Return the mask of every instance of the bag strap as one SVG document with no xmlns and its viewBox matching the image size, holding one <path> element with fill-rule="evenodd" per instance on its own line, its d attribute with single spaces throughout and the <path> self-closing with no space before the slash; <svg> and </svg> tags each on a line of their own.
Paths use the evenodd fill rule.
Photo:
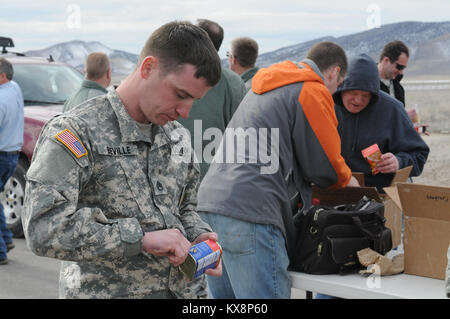
<svg viewBox="0 0 450 319">
<path fill-rule="evenodd" d="M 353 216 L 352 219 L 354 223 L 360 231 L 367 235 L 368 236 L 372 239 L 374 239 L 378 236 L 376 235 L 370 231 L 363 227 L 362 223 L 360 218 L 356 216 Z"/>
</svg>

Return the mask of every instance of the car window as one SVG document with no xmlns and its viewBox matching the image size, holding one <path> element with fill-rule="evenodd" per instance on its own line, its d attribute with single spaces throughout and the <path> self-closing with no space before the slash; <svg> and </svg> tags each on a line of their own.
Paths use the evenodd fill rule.
<svg viewBox="0 0 450 319">
<path fill-rule="evenodd" d="M 13 80 L 18 83 L 21 88 L 25 103 L 25 105 L 40 103 L 47 104 L 64 103 L 66 99 L 75 93 L 80 87 L 83 77 L 81 73 L 70 67 L 62 65 L 34 64 L 15 64 Z"/>
</svg>

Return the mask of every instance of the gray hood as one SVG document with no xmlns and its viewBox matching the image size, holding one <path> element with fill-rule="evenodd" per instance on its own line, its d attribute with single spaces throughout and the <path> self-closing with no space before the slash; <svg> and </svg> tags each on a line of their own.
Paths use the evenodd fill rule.
<svg viewBox="0 0 450 319">
<path fill-rule="evenodd" d="M 377 66 L 374 60 L 366 54 L 361 54 L 350 60 L 348 71 L 344 79 L 344 81 L 333 95 L 335 103 L 342 106 L 343 105 L 341 95 L 342 91 L 355 90 L 360 90 L 372 93 L 372 98 L 369 104 L 370 105 L 374 104 L 378 100 L 380 88 L 380 80 Z"/>
</svg>

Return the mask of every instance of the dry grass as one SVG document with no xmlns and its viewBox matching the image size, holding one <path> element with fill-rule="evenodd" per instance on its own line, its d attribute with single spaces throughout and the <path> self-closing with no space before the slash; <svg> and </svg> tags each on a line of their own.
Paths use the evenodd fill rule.
<svg viewBox="0 0 450 319">
<path fill-rule="evenodd" d="M 406 91 L 406 102 L 407 108 L 413 108 L 416 103 L 419 108 L 420 123 L 430 125 L 429 130 L 433 132 L 450 131 L 450 90 L 420 90 L 418 91 Z"/>
<path fill-rule="evenodd" d="M 421 176 L 413 178 L 414 183 L 417 183 L 429 185 L 450 187 L 450 134 L 445 134 L 433 133 L 428 136 L 421 135 L 422 137 L 429 147 L 430 151 L 428 158 Z"/>
</svg>

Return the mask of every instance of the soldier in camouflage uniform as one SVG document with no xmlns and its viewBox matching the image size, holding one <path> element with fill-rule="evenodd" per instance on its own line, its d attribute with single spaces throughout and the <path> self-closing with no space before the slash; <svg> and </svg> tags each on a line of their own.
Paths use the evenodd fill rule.
<svg viewBox="0 0 450 319">
<path fill-rule="evenodd" d="M 161 27 L 152 34 L 141 53 L 137 69 L 114 91 L 88 101 L 80 108 L 52 119 L 44 127 L 37 143 L 32 164 L 28 170 L 23 223 L 28 245 L 35 254 L 63 260 L 60 275 L 60 298 L 194 298 L 206 296 L 206 286 L 188 285 L 177 266 L 184 261 L 192 244 L 209 238 L 217 241 L 217 235 L 196 213 L 196 199 L 199 180 L 199 167 L 195 161 L 189 138 L 182 132 L 182 126 L 174 120 L 179 116 L 187 116 L 194 100 L 203 96 L 220 79 L 220 60 L 206 32 L 186 22 L 172 22 Z M 210 276 L 220 276 L 222 271 L 220 266 L 207 272 Z"/>
</svg>

